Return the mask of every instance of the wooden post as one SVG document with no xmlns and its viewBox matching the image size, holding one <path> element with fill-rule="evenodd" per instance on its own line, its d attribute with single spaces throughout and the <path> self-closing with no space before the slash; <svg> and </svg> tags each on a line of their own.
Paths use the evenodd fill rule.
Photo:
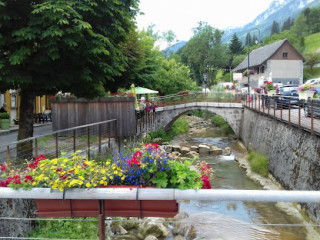
<svg viewBox="0 0 320 240">
<path fill-rule="evenodd" d="M 99 220 L 99 240 L 105 240 L 105 213 L 104 200 L 99 200 L 99 218 L 98 216 Z"/>
<path fill-rule="evenodd" d="M 299 99 L 298 110 L 299 108 L 298 115 L 298 122 L 299 128 L 301 131 L 301 104 L 299 103 L 301 103 Z"/>
<path fill-rule="evenodd" d="M 76 131 L 74 128 L 73 133 L 73 148 L 75 154 L 76 151 Z"/>
<path fill-rule="evenodd" d="M 99 124 L 99 155 L 101 155 L 101 124 Z"/>
<path fill-rule="evenodd" d="M 88 154 L 88 159 L 90 162 L 90 130 L 88 126 L 87 128 L 87 138 L 88 136 L 87 141 L 87 145 L 88 149 L 87 156 Z"/>
<path fill-rule="evenodd" d="M 314 101 L 312 99 L 311 102 L 311 135 L 314 136 L 314 103 L 313 105 Z"/>
<path fill-rule="evenodd" d="M 10 148 L 11 147 L 7 146 L 7 151 L 6 155 L 7 159 L 7 164 L 10 169 L 11 163 L 11 157 L 10 152 Z"/>
<path fill-rule="evenodd" d="M 111 126 L 110 128 L 111 123 L 109 121 L 108 126 L 108 144 L 109 150 L 111 147 Z"/>
<path fill-rule="evenodd" d="M 288 123 L 290 127 L 291 125 L 291 98 L 289 98 L 289 102 L 288 109 L 289 107 L 288 112 L 289 110 L 288 115 L 289 113 L 288 119 Z"/>
<path fill-rule="evenodd" d="M 56 157 L 57 159 L 59 154 L 58 149 L 58 133 L 55 134 L 56 146 Z"/>
<path fill-rule="evenodd" d="M 35 140 L 35 156 L 38 156 L 38 142 L 36 137 Z"/>
</svg>

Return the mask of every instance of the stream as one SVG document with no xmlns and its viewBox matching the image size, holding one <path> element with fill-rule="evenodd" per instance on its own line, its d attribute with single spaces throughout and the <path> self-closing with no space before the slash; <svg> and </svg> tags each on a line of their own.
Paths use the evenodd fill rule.
<svg viewBox="0 0 320 240">
<path fill-rule="evenodd" d="M 189 226 L 189 235 L 192 235 L 191 231 L 196 232 L 196 239 L 207 239 L 232 240 L 230 239 L 245 240 L 291 240 L 320 239 L 312 228 L 303 226 L 306 222 L 299 216 L 292 214 L 287 214 L 285 209 L 281 208 L 275 203 L 263 203 L 235 201 L 222 201 L 218 202 L 206 201 L 182 201 L 180 204 L 180 212 L 185 212 L 189 216 L 179 221 L 183 227 Z M 185 140 L 179 145 L 196 145 L 202 143 L 211 144 L 223 149 L 229 146 L 232 150 L 232 156 L 200 156 L 199 160 L 205 160 L 215 171 L 214 178 L 211 182 L 212 188 L 217 189 L 232 189 L 255 190 L 262 190 L 263 187 L 247 177 L 245 170 L 239 167 L 239 163 L 234 160 L 234 157 L 244 157 L 245 151 L 236 140 L 232 140 L 224 136 L 220 130 L 213 127 L 209 127 L 204 131 L 188 134 Z M 287 203 L 292 206 L 292 203 Z"/>
</svg>

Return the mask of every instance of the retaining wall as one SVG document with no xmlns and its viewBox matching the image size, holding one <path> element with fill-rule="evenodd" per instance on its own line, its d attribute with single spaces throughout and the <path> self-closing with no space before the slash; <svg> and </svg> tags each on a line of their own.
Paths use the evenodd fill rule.
<svg viewBox="0 0 320 240">
<path fill-rule="evenodd" d="M 268 156 L 269 160 L 268 168 L 270 172 L 283 187 L 288 190 L 320 190 L 320 138 L 316 136 L 312 136 L 309 132 L 304 131 L 297 128 L 262 115 L 245 108 L 240 131 L 240 137 L 247 149 L 251 150 L 255 150 Z M 305 204 L 307 210 L 311 219 L 319 224 L 320 222 L 320 204 Z"/>
</svg>

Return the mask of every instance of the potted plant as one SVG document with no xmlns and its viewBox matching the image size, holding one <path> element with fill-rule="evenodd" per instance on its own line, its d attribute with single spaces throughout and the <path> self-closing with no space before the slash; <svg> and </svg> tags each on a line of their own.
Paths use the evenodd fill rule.
<svg viewBox="0 0 320 240">
<path fill-rule="evenodd" d="M 313 98 L 313 97 L 317 90 L 317 87 L 313 85 L 309 84 L 305 85 L 303 85 L 298 87 L 299 99 L 306 100 L 308 100 L 308 98 Z"/>
<path fill-rule="evenodd" d="M 1 127 L 4 130 L 8 130 L 10 127 L 10 114 L 6 113 L 0 113 Z"/>
<path fill-rule="evenodd" d="M 77 153 L 70 158 L 63 156 L 59 158 L 51 159 L 46 159 L 43 155 L 35 158 L 34 162 L 29 162 L 24 171 L 17 171 L 10 169 L 4 164 L 0 166 L 4 180 L 0 182 L 0 186 L 5 187 L 30 189 L 33 188 L 50 188 L 54 191 L 64 191 L 65 189 L 78 188 L 113 187 L 130 189 L 139 187 L 143 188 L 150 187 L 188 189 L 211 188 L 209 180 L 212 178 L 213 170 L 204 162 L 197 162 L 196 166 L 197 170 L 191 170 L 191 161 L 187 160 L 179 160 L 171 158 L 156 144 L 147 144 L 135 148 L 129 153 L 114 154 L 112 159 L 106 159 L 102 161 L 89 160 Z M 143 200 L 138 202 L 135 200 L 104 200 L 106 206 L 104 210 L 106 216 L 138 217 L 143 216 L 172 217 L 178 213 L 178 205 L 176 201 L 172 200 Z M 99 212 L 98 205 L 98 200 L 81 200 L 77 199 L 55 200 L 42 200 L 40 199 L 35 201 L 38 208 L 37 215 L 44 217 L 65 217 L 69 216 L 86 217 L 97 216 Z"/>
<path fill-rule="evenodd" d="M 266 85 L 267 92 L 268 96 L 272 96 L 276 94 L 277 93 L 277 89 L 274 85 L 273 82 L 267 82 Z"/>
</svg>

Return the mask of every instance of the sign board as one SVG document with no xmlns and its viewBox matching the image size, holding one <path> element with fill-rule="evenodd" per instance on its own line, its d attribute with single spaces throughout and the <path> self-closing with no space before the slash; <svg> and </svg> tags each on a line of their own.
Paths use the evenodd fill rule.
<svg viewBox="0 0 320 240">
<path fill-rule="evenodd" d="M 238 81 L 242 80 L 242 73 L 233 73 L 233 81 Z"/>
</svg>

